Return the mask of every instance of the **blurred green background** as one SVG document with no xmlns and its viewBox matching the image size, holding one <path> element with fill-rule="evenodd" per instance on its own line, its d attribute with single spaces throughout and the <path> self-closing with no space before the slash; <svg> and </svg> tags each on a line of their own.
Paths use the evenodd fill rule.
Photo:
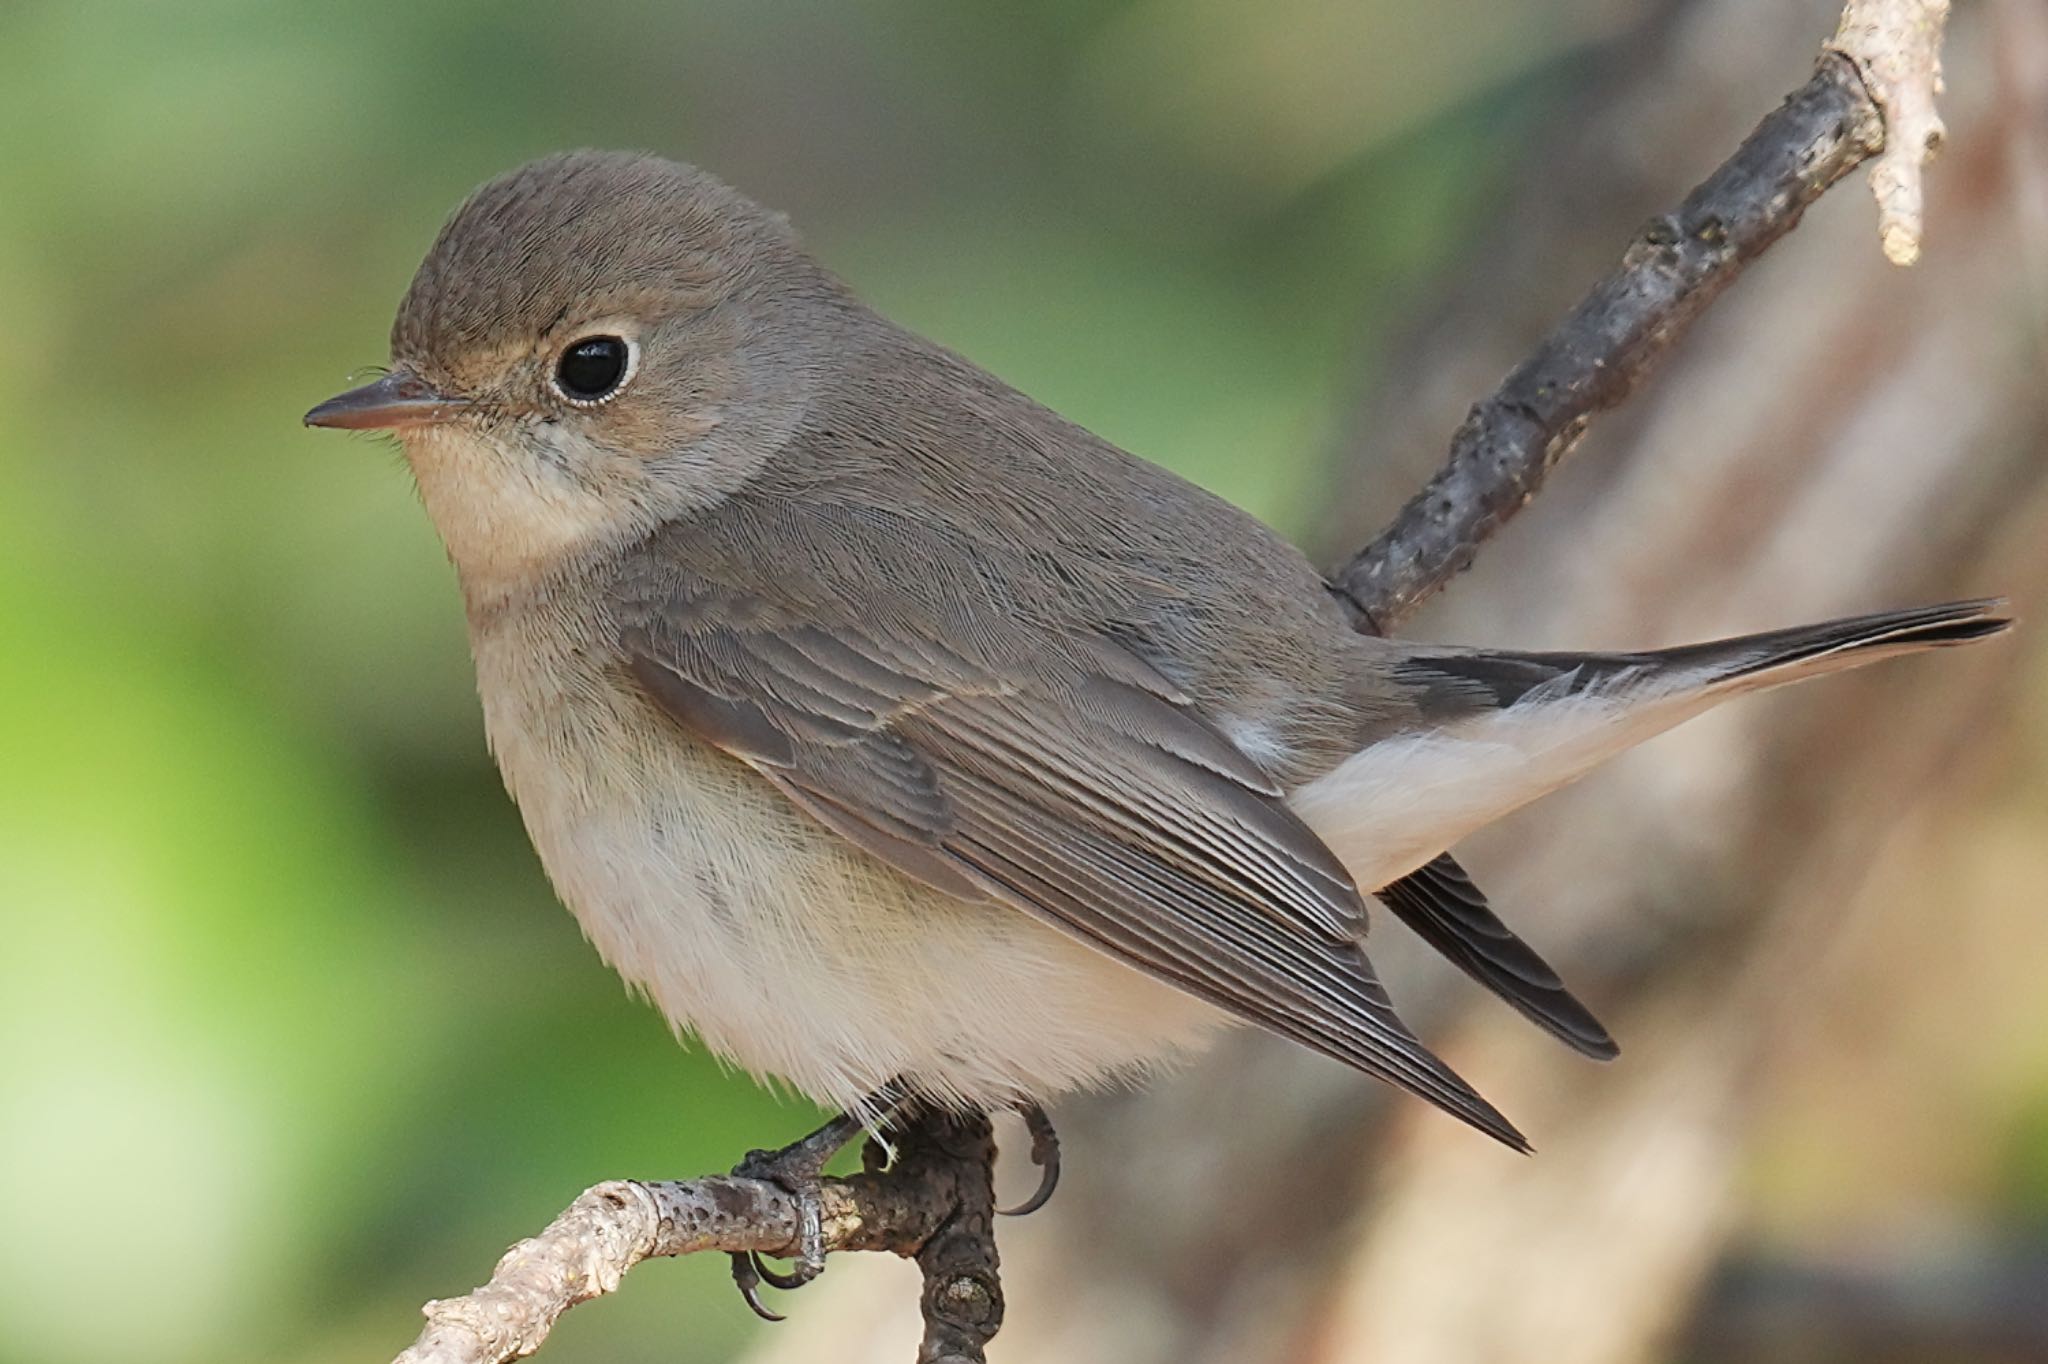
<svg viewBox="0 0 2048 1364">
<path fill-rule="evenodd" d="M 594 1178 L 708 1171 L 812 1118 L 675 1042 L 599 963 L 548 891 L 484 751 L 453 582 L 392 447 L 299 429 L 300 412 L 383 358 L 389 315 L 441 219 L 473 184 L 530 156 L 573 145 L 641 146 L 699 161 L 796 218 L 816 250 L 878 304 L 1099 431 L 1300 530 L 1341 396 L 1357 387 L 1384 328 L 1463 239 L 1531 118 L 1568 83 L 1574 52 L 1627 15 L 1611 2 L 1354 4 L 1304 38 L 1225 0 L 979 6 L 932 0 L 833 5 L 754 0 L 279 4 L 271 0 L 7 0 L 0 16 L 0 750 L 0 1358 L 22 1364 L 385 1359 L 412 1334 L 421 1298 L 460 1290 Z M 712 1260 L 648 1266 L 614 1303 L 567 1319 L 555 1358 L 724 1359 L 754 1328 Z M 1381 80 L 1359 83 L 1331 23 L 1371 39 Z"/>
</svg>

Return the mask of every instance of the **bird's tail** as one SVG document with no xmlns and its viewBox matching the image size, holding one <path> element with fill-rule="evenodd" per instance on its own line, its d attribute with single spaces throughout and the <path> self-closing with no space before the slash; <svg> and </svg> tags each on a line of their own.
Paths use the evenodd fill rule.
<svg viewBox="0 0 2048 1364">
<path fill-rule="evenodd" d="M 1388 643 L 1394 675 L 1416 700 L 1412 712 L 1329 773 L 1294 793 L 1292 805 L 1341 858 L 1361 887 L 1378 888 L 1416 869 L 1474 829 L 1584 774 L 1598 763 L 1736 695 L 1924 650 L 1964 644 L 2002 633 L 2012 625 L 1999 599 L 1984 599 L 1869 615 L 1659 651 L 1636 653 L 1520 653 Z"/>
<path fill-rule="evenodd" d="M 1718 693 L 1737 693 L 1772 687 L 1925 650 L 1967 644 L 2005 632 L 2013 625 L 2002 599 L 1990 598 L 1873 614 L 1635 656 L 1662 671 L 1677 675 L 1694 674 L 1706 690 Z"/>
</svg>

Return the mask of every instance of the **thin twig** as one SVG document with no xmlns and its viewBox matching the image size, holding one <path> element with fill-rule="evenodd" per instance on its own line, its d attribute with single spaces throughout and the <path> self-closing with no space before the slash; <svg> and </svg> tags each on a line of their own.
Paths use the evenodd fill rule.
<svg viewBox="0 0 2048 1364">
<path fill-rule="evenodd" d="M 1886 145 L 1886 114 L 1872 90 L 1912 85 L 1899 75 L 1879 85 L 1864 64 L 1885 53 L 1887 68 L 1902 68 L 1911 52 L 1934 64 L 1945 0 L 1896 0 L 1882 7 L 1852 0 L 1849 11 L 1883 11 L 1904 30 L 1860 30 L 1852 50 L 1838 33 L 1809 81 L 1757 127 L 1737 152 L 1670 213 L 1652 220 L 1628 248 L 1618 269 L 1604 279 L 1469 416 L 1454 436 L 1448 461 L 1382 534 L 1334 573 L 1330 584 L 1362 629 L 1380 632 L 1407 615 L 1471 563 L 1479 546 L 1534 497 L 1551 469 L 1573 449 L 1596 415 L 1623 402 L 1706 306 L 1758 255 L 1794 228 L 1811 202 Z M 1904 190 L 1888 199 L 1880 187 L 1881 212 L 1906 213 Z M 1918 234 L 1918 161 L 1913 161 L 1910 220 Z M 1932 88 L 1929 74 L 1914 88 Z"/>
<path fill-rule="evenodd" d="M 1406 615 L 1470 563 L 1479 545 L 1534 496 L 1550 469 L 1572 449 L 1595 415 L 1623 401 L 1696 316 L 1760 253 L 1795 227 L 1808 204 L 1886 144 L 1886 118 L 1894 118 L 1893 148 L 1873 176 L 1886 254 L 1904 263 L 1917 254 L 1920 228 L 1919 166 L 1941 134 L 1931 97 L 1939 90 L 1938 50 L 1948 0 L 1849 0 L 1840 29 L 1812 77 L 1674 212 L 1647 225 L 1621 263 L 1470 416 L 1453 438 L 1448 462 L 1385 532 L 1333 575 L 1331 586 L 1362 628 L 1378 630 Z M 713 1250 L 782 1256 L 796 1252 L 798 1210 L 792 1195 L 772 1184 L 735 1176 L 679 1182 L 612 1181 L 589 1189 L 539 1235 L 510 1249 L 486 1284 L 465 1297 L 427 1304 L 427 1327 L 396 1364 L 500 1364 L 534 1352 L 567 1308 L 616 1289 L 629 1269 L 643 1259 Z M 979 1364 L 1004 1312 L 992 1228 L 994 1146 L 987 1119 L 932 1115 L 902 1134 L 892 1168 L 824 1182 L 827 1250 L 883 1250 L 916 1258 L 924 1275 L 922 1364 Z"/>
</svg>

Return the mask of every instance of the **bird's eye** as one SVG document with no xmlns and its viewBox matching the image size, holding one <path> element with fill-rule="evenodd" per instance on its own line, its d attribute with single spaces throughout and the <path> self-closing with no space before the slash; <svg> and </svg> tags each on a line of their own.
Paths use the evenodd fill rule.
<svg viewBox="0 0 2048 1364">
<path fill-rule="evenodd" d="M 566 399 L 580 405 L 591 405 L 603 402 L 616 395 L 631 375 L 634 364 L 633 348 L 619 336 L 602 335 L 582 338 L 569 345 L 558 358 L 554 373 L 556 386 Z"/>
</svg>

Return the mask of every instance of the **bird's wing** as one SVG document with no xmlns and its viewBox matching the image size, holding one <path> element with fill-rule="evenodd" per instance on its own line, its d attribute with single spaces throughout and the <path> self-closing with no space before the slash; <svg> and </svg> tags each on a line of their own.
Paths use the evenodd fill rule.
<svg viewBox="0 0 2048 1364">
<path fill-rule="evenodd" d="M 1448 852 L 1375 892 L 1377 897 L 1428 944 L 1536 1024 L 1586 1056 L 1605 1060 L 1618 1055 L 1618 1047 L 1602 1024 L 1565 987 L 1554 969 L 1494 915 L 1484 895 Z"/>
<path fill-rule="evenodd" d="M 1239 1015 L 1413 1091 L 1518 1150 L 1524 1138 L 1401 1023 L 1360 948 L 1365 906 L 1341 864 L 1289 809 L 1272 781 L 1187 704 L 1164 677 L 1108 639 L 1059 640 L 1060 665 L 1021 680 L 980 665 L 950 647 L 836 620 L 829 626 L 783 605 L 723 587 L 636 603 L 624 614 L 622 642 L 631 670 L 649 694 L 691 734 L 746 762 L 822 823 L 904 872 L 955 895 L 998 901 L 1030 912 L 1130 963 Z"/>
</svg>

